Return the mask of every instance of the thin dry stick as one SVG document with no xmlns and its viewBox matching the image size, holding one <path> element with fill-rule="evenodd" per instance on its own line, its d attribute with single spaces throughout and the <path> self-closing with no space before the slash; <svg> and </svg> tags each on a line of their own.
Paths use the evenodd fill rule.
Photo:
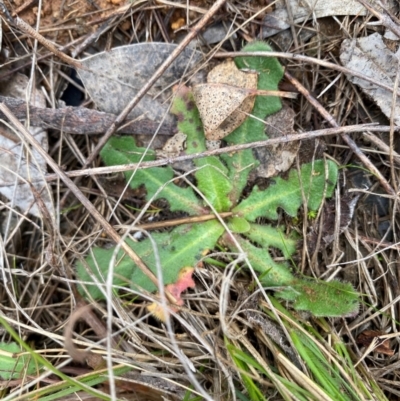
<svg viewBox="0 0 400 401">
<path fill-rule="evenodd" d="M 375 175 L 385 190 L 389 195 L 396 196 L 396 193 L 387 181 L 380 172 L 374 165 L 365 155 L 347 133 L 342 133 L 341 136 L 353 152 L 361 161 L 365 166 L 368 169 Z M 306 98 L 309 102 L 320 114 L 331 126 L 338 128 L 339 126 L 335 120 L 324 108 L 309 92 L 302 84 L 287 72 L 285 72 L 285 76 Z"/>
<path fill-rule="evenodd" d="M 285 0 L 285 4 L 288 16 L 290 27 L 295 49 L 299 49 L 299 44 L 296 30 L 293 15 L 292 10 L 292 6 L 289 0 Z"/>
<path fill-rule="evenodd" d="M 3 73 L 2 78 L 7 79 L 5 78 L 13 76 L 16 72 L 17 72 L 28 67 L 32 64 L 32 57 L 28 60 L 24 61 L 24 63 L 18 65 L 11 69 L 6 72 Z M 58 49 L 59 51 L 63 52 L 70 49 L 71 47 L 75 46 L 83 41 L 86 38 L 82 36 L 78 38 L 63 46 Z M 54 55 L 52 52 L 48 52 L 42 55 L 37 55 L 36 59 L 36 63 L 37 63 L 46 59 Z"/>
<path fill-rule="evenodd" d="M 392 154 L 393 158 L 393 162 L 395 162 L 399 167 L 400 165 L 400 156 L 395 150 L 380 139 L 379 138 L 368 131 L 362 133 L 364 137 L 365 138 L 369 141 L 371 142 L 382 151 L 388 154 Z"/>
<path fill-rule="evenodd" d="M 146 276 L 160 289 L 160 284 L 157 278 L 154 274 L 145 264 L 140 258 L 121 238 L 111 225 L 85 196 L 66 174 L 61 169 L 58 165 L 41 146 L 37 140 L 32 135 L 15 117 L 4 104 L 0 104 L 0 111 L 2 111 L 30 145 L 36 149 L 46 162 L 56 173 L 69 189 L 73 192 L 76 197 L 89 212 L 100 224 L 108 235 L 111 238 L 117 243 L 121 243 L 121 247 L 135 263 Z M 169 302 L 176 303 L 176 299 L 168 291 L 164 290 Z"/>
<path fill-rule="evenodd" d="M 395 168 L 394 163 L 394 130 L 392 129 L 390 133 L 389 140 L 390 149 L 389 153 L 389 157 L 391 176 L 394 187 L 397 193 L 398 187 Z M 392 97 L 392 101 L 390 115 L 390 123 L 393 129 L 395 125 L 394 120 L 396 116 L 396 112 L 397 96 L 393 92 Z M 394 85 L 394 92 L 397 92 L 399 86 L 400 78 L 400 60 L 397 60 L 397 71 L 395 80 Z"/>
<path fill-rule="evenodd" d="M 21 13 L 36 3 L 37 0 L 28 0 L 23 4 L 13 11 L 12 15 L 15 16 Z"/>
<path fill-rule="evenodd" d="M 233 212 L 224 212 L 217 215 L 219 216 L 213 214 L 197 216 L 186 217 L 168 220 L 166 221 L 161 221 L 136 225 L 135 224 L 135 228 L 139 230 L 150 230 L 163 228 L 170 227 L 174 227 L 179 225 L 188 224 L 199 223 L 216 219 L 222 219 L 230 217 L 233 215 Z M 131 226 L 120 225 L 115 227 L 119 229 L 122 228 L 128 228 Z"/>
<path fill-rule="evenodd" d="M 77 170 L 65 172 L 68 177 L 91 176 L 102 174 L 107 174 L 134 170 L 138 168 L 143 169 L 168 165 L 178 162 L 196 159 L 208 156 L 213 156 L 248 149 L 271 146 L 279 144 L 315 138 L 324 136 L 355 132 L 362 132 L 366 130 L 373 132 L 390 132 L 391 126 L 378 126 L 374 123 L 372 124 L 367 124 L 325 129 L 287 136 L 283 136 L 279 138 L 272 138 L 267 140 L 229 146 L 222 148 L 210 150 L 204 152 L 187 155 L 178 156 L 174 158 L 161 159 L 153 161 L 106 167 L 91 168 L 83 170 Z M 52 181 L 58 179 L 57 174 L 48 174 L 45 181 Z M 395 127 L 396 132 L 400 132 L 400 127 Z"/>
<path fill-rule="evenodd" d="M 393 92 L 393 87 L 386 85 L 367 76 L 354 70 L 349 69 L 340 65 L 329 62 L 311 57 L 306 56 L 297 54 L 272 51 L 259 51 L 255 52 L 235 52 L 215 53 L 213 57 L 216 58 L 225 58 L 249 56 L 264 57 L 275 57 L 304 62 L 318 65 L 334 70 L 356 77 L 360 78 L 377 86 L 383 88 L 387 90 L 391 93 Z M 400 96 L 400 92 L 397 92 L 398 96 Z"/>
<path fill-rule="evenodd" d="M 388 15 L 387 11 L 383 9 L 384 13 L 380 12 L 374 8 L 373 8 L 371 4 L 368 3 L 364 0 L 358 0 L 358 2 L 362 4 L 366 9 L 379 19 L 379 22 L 375 22 L 367 24 L 369 25 L 382 25 L 389 29 L 394 33 L 400 38 L 400 24 L 398 20 L 393 16 Z"/>
<path fill-rule="evenodd" d="M 29 114 L 30 124 L 36 127 L 49 128 L 66 133 L 83 135 L 98 134 L 102 134 L 114 120 L 116 116 L 114 114 L 101 112 L 93 109 L 89 109 L 82 107 L 75 107 L 69 106 L 58 109 L 36 107 L 26 103 L 25 101 L 10 97 L 5 97 L 0 95 L 0 102 L 5 103 L 6 105 L 19 120 L 25 120 Z M 153 135 L 158 128 L 158 135 L 166 135 L 171 136 L 176 129 L 176 125 L 171 124 L 164 122 L 162 126 L 158 123 L 149 119 L 138 119 L 126 120 L 123 129 L 124 134 L 137 134 Z M 0 118 L 5 117 L 0 114 Z"/>
</svg>

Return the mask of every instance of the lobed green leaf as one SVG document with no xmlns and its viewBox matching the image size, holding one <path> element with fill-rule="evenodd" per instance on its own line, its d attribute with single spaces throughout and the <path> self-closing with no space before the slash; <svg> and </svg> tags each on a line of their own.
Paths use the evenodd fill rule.
<svg viewBox="0 0 400 401">
<path fill-rule="evenodd" d="M 325 196 L 329 198 L 332 194 L 336 185 L 338 170 L 336 164 L 330 161 L 319 160 L 312 163 L 305 164 L 300 168 L 300 173 L 294 169 L 290 171 L 289 178 L 285 180 L 279 177 L 275 179 L 275 183 L 271 185 L 264 191 L 260 190 L 255 186 L 250 196 L 233 209 L 233 212 L 245 217 L 250 221 L 254 221 L 261 216 L 274 220 L 278 218 L 277 210 L 280 206 L 289 216 L 296 216 L 297 212 L 303 201 L 303 193 L 307 203 L 308 210 L 317 210 Z"/>
<path fill-rule="evenodd" d="M 324 316 L 337 317 L 352 316 L 356 315 L 359 309 L 359 304 L 358 299 L 359 295 L 354 289 L 350 283 L 346 283 L 335 280 L 328 282 L 304 278 L 300 278 L 293 281 L 291 285 L 284 289 L 277 292 L 277 297 L 293 302 L 294 309 L 304 311 L 308 311 L 315 316 Z"/>
<path fill-rule="evenodd" d="M 34 375 L 37 369 L 35 361 L 31 357 L 30 355 L 17 355 L 21 353 L 21 350 L 17 343 L 13 342 L 8 343 L 0 342 L 0 376 L 3 380 L 20 379 L 26 375 Z"/>
<path fill-rule="evenodd" d="M 199 168 L 195 173 L 198 188 L 217 211 L 220 212 L 228 211 L 232 205 L 228 195 L 232 189 L 232 181 L 227 177 L 228 172 L 227 168 L 218 157 L 206 157 L 194 160 L 195 166 Z M 177 92 L 172 109 L 172 112 L 178 116 L 178 129 L 183 133 L 187 135 L 186 146 L 186 153 L 191 154 L 201 152 L 206 150 L 204 133 L 198 110 L 194 105 L 193 97 L 191 93 L 182 90 L 182 93 Z"/>
<path fill-rule="evenodd" d="M 293 302 L 294 309 L 311 312 L 314 316 L 328 316 L 332 317 L 349 316 L 354 316 L 358 311 L 359 306 L 358 299 L 358 293 L 354 291 L 353 286 L 349 283 L 344 283 L 336 281 L 327 282 L 305 278 L 298 278 L 294 276 L 287 265 L 282 263 L 276 263 L 265 248 L 258 248 L 245 239 L 239 236 L 235 236 L 241 247 L 246 254 L 252 267 L 260 274 L 260 281 L 263 286 L 270 288 L 276 287 L 275 289 L 277 297 L 289 301 Z M 226 245 L 233 251 L 238 251 L 231 240 L 230 241 L 228 236 L 224 236 Z M 283 244 L 276 243 L 279 249 Z"/>
<path fill-rule="evenodd" d="M 188 266 L 195 266 L 202 257 L 205 250 L 214 248 L 224 229 L 218 221 L 209 221 L 201 224 L 189 225 L 184 225 L 177 227 L 170 232 L 151 234 L 156 247 L 154 248 L 152 242 L 148 238 L 136 243 L 128 238 L 126 242 L 137 254 L 153 273 L 157 274 L 156 254 L 158 254 L 161 265 L 164 286 L 175 282 L 181 269 Z M 105 299 L 104 293 L 96 282 L 96 280 L 103 286 L 106 282 L 109 269 L 113 268 L 113 286 L 121 286 L 130 287 L 136 290 L 142 289 L 152 292 L 157 290 L 156 286 L 150 280 L 122 250 L 117 253 L 115 265 L 110 266 L 114 249 L 93 248 L 90 254 L 86 259 L 87 266 L 81 262 L 77 262 L 77 273 L 81 281 L 90 283 L 79 286 L 79 291 L 84 295 L 86 290 L 96 300 Z"/>
<path fill-rule="evenodd" d="M 228 195 L 232 189 L 232 184 L 227 176 L 227 168 L 218 157 L 204 157 L 206 158 L 196 159 L 195 162 L 196 166 L 200 168 L 195 173 L 198 188 L 215 209 L 218 212 L 224 212 L 229 211 L 232 205 Z"/>
<path fill-rule="evenodd" d="M 251 228 L 250 224 L 246 219 L 241 217 L 233 216 L 228 221 L 228 226 L 230 230 L 234 233 L 243 234 L 243 233 L 247 233 L 250 229 Z"/>
<path fill-rule="evenodd" d="M 171 211 L 184 211 L 192 215 L 203 212 L 200 202 L 195 195 L 191 188 L 183 188 L 169 182 L 159 193 L 156 192 L 169 181 L 173 179 L 174 173 L 172 167 L 155 167 L 147 169 L 139 169 L 135 171 L 128 171 L 124 173 L 126 179 L 134 190 L 144 184 L 147 192 L 146 199 L 157 199 L 164 198 L 169 202 Z M 156 159 L 152 151 L 145 153 L 146 149 L 137 147 L 134 138 L 126 136 L 122 137 L 114 137 L 110 139 L 101 151 L 101 156 L 105 164 L 109 166 L 137 163 L 142 160 L 147 161 Z"/>
<path fill-rule="evenodd" d="M 235 237 L 242 249 L 246 254 L 249 261 L 254 270 L 261 274 L 260 280 L 265 286 L 270 287 L 291 285 L 293 281 L 293 276 L 288 266 L 283 263 L 276 263 L 266 249 L 260 248 L 257 247 L 241 236 L 236 235 Z M 236 252 L 237 250 L 234 244 L 228 240 L 226 244 L 231 250 Z"/>
<path fill-rule="evenodd" d="M 221 155 L 221 159 L 224 161 L 228 168 L 228 177 L 230 182 L 235 184 L 232 189 L 228 196 L 233 206 L 235 206 L 239 201 L 244 188 L 247 185 L 250 172 L 254 169 L 261 163 L 255 158 L 251 149 L 247 149 L 245 150 L 232 153 L 226 153 Z"/>
<path fill-rule="evenodd" d="M 94 300 L 98 300 L 105 299 L 105 284 L 107 280 L 107 275 L 110 268 L 113 268 L 113 286 L 129 287 L 130 283 L 129 279 L 133 272 L 134 268 L 134 263 L 130 258 L 126 256 L 124 250 L 119 250 L 115 258 L 116 262 L 112 267 L 111 263 L 115 248 L 105 248 L 93 247 L 85 259 L 85 263 L 78 261 L 76 266 L 78 278 L 82 282 L 87 282 L 90 284 L 79 284 L 78 289 L 82 296 L 86 296 L 86 290 Z M 136 243 L 128 238 L 125 242 L 133 249 Z M 103 284 L 103 292 L 101 287 Z"/>
<path fill-rule="evenodd" d="M 163 234 L 152 234 L 153 238 L 157 244 L 157 250 L 161 263 L 164 285 L 175 283 L 180 270 L 184 267 L 190 266 L 194 267 L 204 256 L 204 252 L 209 249 L 213 249 L 224 230 L 223 226 L 217 221 L 213 220 L 199 224 L 187 225 L 183 225 L 175 228 L 172 232 Z M 150 281 L 139 269 L 135 269 L 131 277 L 133 285 L 143 288 L 149 291 L 155 291 L 156 287 Z M 143 255 L 139 250 L 135 249 L 141 258 L 152 271 L 157 274 L 156 264 L 153 249 L 151 245 L 147 243 L 144 248 L 151 249 L 151 254 Z M 149 241 L 146 239 L 139 244 Z"/>
<path fill-rule="evenodd" d="M 272 247 L 279 249 L 282 253 L 286 259 L 290 258 L 294 253 L 296 249 L 296 240 L 284 235 L 282 227 L 273 227 L 269 225 L 250 224 L 250 228 L 244 235 L 248 238 L 253 242 L 256 243 L 265 249 Z"/>
</svg>

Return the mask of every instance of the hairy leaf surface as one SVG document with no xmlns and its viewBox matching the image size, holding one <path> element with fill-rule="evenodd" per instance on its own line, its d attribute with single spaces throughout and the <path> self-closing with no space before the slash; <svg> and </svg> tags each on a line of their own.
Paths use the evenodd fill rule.
<svg viewBox="0 0 400 401">
<path fill-rule="evenodd" d="M 329 198 L 332 194 L 336 185 L 338 170 L 336 164 L 330 161 L 319 160 L 312 163 L 306 164 L 302 166 L 299 174 L 297 170 L 292 169 L 289 174 L 289 178 L 285 180 L 279 177 L 275 179 L 275 183 L 269 186 L 266 190 L 262 191 L 255 185 L 250 196 L 239 204 L 233 211 L 238 214 L 246 217 L 249 221 L 254 221 L 261 216 L 276 220 L 278 217 L 277 209 L 282 207 L 289 216 L 296 216 L 297 212 L 303 201 L 303 193 L 309 210 L 317 210 L 325 196 Z"/>
<path fill-rule="evenodd" d="M 149 200 L 155 195 L 154 199 L 165 198 L 169 203 L 172 211 L 180 210 L 192 214 L 201 213 L 202 208 L 199 201 L 191 188 L 182 188 L 168 181 L 173 180 L 174 174 L 172 167 L 155 167 L 147 169 L 139 169 L 135 171 L 129 171 L 124 173 L 126 179 L 134 190 L 144 184 L 147 192 L 146 200 Z M 137 147 L 135 141 L 132 137 L 116 137 L 109 140 L 101 152 L 101 156 L 107 166 L 122 165 L 132 163 L 137 163 L 140 161 L 147 161 L 156 159 L 153 152 L 145 153 L 145 149 Z M 155 196 L 156 192 L 163 186 L 165 187 Z"/>
</svg>

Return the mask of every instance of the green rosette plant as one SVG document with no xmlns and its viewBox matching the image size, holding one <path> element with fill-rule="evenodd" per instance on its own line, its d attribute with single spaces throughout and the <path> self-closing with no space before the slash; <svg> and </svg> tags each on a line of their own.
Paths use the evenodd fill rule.
<svg viewBox="0 0 400 401">
<path fill-rule="evenodd" d="M 232 212 L 226 222 L 230 232 L 217 220 L 175 226 L 170 232 L 152 233 L 152 240 L 146 238 L 138 242 L 128 239 L 127 243 L 142 259 L 153 272 L 157 273 L 157 261 L 161 264 L 163 285 L 173 285 L 179 282 L 180 291 L 185 288 L 179 277 L 180 271 L 188 266 L 196 266 L 208 250 L 212 250 L 219 244 L 234 252 L 238 252 L 237 243 L 245 253 L 252 267 L 258 273 L 262 285 L 276 291 L 278 297 L 292 303 L 294 309 L 307 311 L 316 316 L 348 316 L 358 312 L 358 295 L 350 284 L 337 281 L 326 282 L 301 276 L 287 263 L 276 263 L 271 256 L 269 249 L 277 248 L 288 261 L 296 250 L 296 241 L 293 235 L 285 235 L 282 228 L 258 223 L 261 218 L 276 222 L 279 208 L 290 216 L 296 217 L 305 198 L 308 211 L 316 211 L 326 197 L 331 197 L 337 183 L 338 167 L 331 161 L 317 160 L 290 171 L 287 178 L 274 178 L 274 184 L 263 190 L 255 186 L 244 199 L 243 190 L 247 184 L 250 172 L 260 164 L 251 149 L 218 156 L 211 156 L 194 159 L 196 169 L 194 173 L 196 192 L 191 186 L 183 188 L 177 184 L 173 169 L 169 166 L 145 169 L 124 173 L 131 188 L 145 187 L 147 200 L 167 199 L 171 211 L 183 211 L 189 216 L 200 216 L 212 213 Z M 200 117 L 191 93 L 187 88 L 177 93 L 171 111 L 178 117 L 178 130 L 187 135 L 186 148 L 187 155 L 206 151 L 206 143 Z M 224 139 L 231 145 L 245 143 L 266 139 L 264 121 L 267 116 L 280 110 L 282 101 L 277 97 L 257 96 L 252 114 L 243 124 Z M 104 293 L 98 283 L 104 283 L 115 249 L 93 248 L 85 263 L 78 263 L 77 272 L 79 280 L 86 283 L 85 288 L 94 299 L 103 299 Z M 101 156 L 105 164 L 110 166 L 155 159 L 155 154 L 137 146 L 132 137 L 111 138 L 102 151 Z M 237 67 L 255 70 L 259 73 L 258 90 L 277 90 L 284 70 L 276 58 L 243 56 L 235 59 Z M 123 251 L 119 251 L 115 257 L 114 272 L 114 285 L 129 286 L 136 290 L 157 291 L 156 287 Z M 245 47 L 243 52 L 271 50 L 264 42 L 255 42 Z M 81 292 L 86 293 L 81 285 Z"/>
</svg>

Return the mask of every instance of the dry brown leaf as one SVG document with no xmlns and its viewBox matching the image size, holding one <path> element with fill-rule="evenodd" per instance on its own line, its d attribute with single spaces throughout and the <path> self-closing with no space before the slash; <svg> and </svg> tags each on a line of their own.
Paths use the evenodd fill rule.
<svg viewBox="0 0 400 401">
<path fill-rule="evenodd" d="M 51 216 L 55 215 L 51 194 L 44 178 L 47 171 L 47 166 L 46 162 L 40 154 L 34 149 L 21 142 L 20 138 L 7 126 L 1 122 L 0 127 L 0 193 L 11 201 L 11 206 L 16 206 L 24 212 L 28 212 L 33 215 L 39 217 L 43 217 L 43 210 L 40 209 L 37 199 L 39 197 Z M 0 89 L 0 95 L 26 100 L 27 87 L 29 86 L 29 78 L 23 74 L 17 73 L 10 80 L 2 82 Z M 47 131 L 40 127 L 29 126 L 29 131 L 46 151 L 48 149 Z M 29 103 L 34 106 L 42 108 L 46 106 L 46 101 L 43 93 L 35 88 L 33 88 L 31 99 Z"/>
<path fill-rule="evenodd" d="M 376 339 L 378 340 L 377 345 L 374 349 L 374 351 L 390 356 L 394 355 L 394 350 L 390 348 L 390 343 L 388 339 L 379 339 L 380 336 L 386 335 L 386 333 L 381 331 L 371 330 L 366 330 L 359 334 L 356 340 L 357 343 L 362 345 L 366 347 L 369 347 L 373 340 Z"/>
<path fill-rule="evenodd" d="M 209 73 L 207 79 L 208 83 L 224 83 L 228 85 L 237 86 L 249 89 L 257 90 L 258 78 L 258 73 L 256 72 L 238 70 L 233 60 L 229 60 L 212 69 Z M 215 131 L 212 138 L 206 138 L 209 140 L 216 141 L 226 136 L 243 123 L 247 116 L 252 111 L 256 97 L 247 95 L 243 101 L 234 112 L 227 117 L 224 121 Z"/>
<path fill-rule="evenodd" d="M 207 80 L 208 83 L 219 83 L 228 85 L 237 86 L 250 89 L 257 89 L 258 77 L 258 73 L 254 71 L 243 71 L 238 69 L 234 61 L 231 59 L 220 64 L 215 67 L 208 73 Z"/>
<path fill-rule="evenodd" d="M 258 72 L 244 71 L 238 70 L 234 62 L 230 60 L 215 67 L 208 75 L 207 79 L 208 83 L 195 85 L 193 88 L 193 95 L 203 124 L 206 140 L 217 141 L 228 135 L 242 124 L 253 109 L 256 95 L 288 97 L 293 98 L 298 95 L 295 93 L 279 91 L 257 90 Z"/>
<path fill-rule="evenodd" d="M 179 132 L 169 139 L 167 141 L 164 146 L 162 150 L 156 150 L 157 159 L 158 158 L 171 158 L 179 156 L 182 151 L 183 151 L 185 147 L 185 143 L 187 136 L 187 135 L 180 132 Z"/>
<path fill-rule="evenodd" d="M 245 72 L 238 69 L 233 60 L 228 60 L 211 70 L 207 78 L 208 83 L 197 85 L 193 88 L 194 97 L 203 123 L 206 138 L 210 140 L 217 140 L 222 139 L 243 123 L 248 113 L 251 113 L 255 101 L 255 97 L 250 95 L 253 93 L 243 89 L 248 89 L 257 90 L 258 74 L 255 72 Z"/>
<path fill-rule="evenodd" d="M 393 53 L 386 45 L 382 37 L 379 33 L 375 33 L 368 36 L 357 39 L 346 39 L 342 42 L 340 58 L 343 65 L 350 69 L 361 73 L 391 88 L 394 87 L 398 72 L 399 54 Z M 351 82 L 359 86 L 380 108 L 385 115 L 390 119 L 392 115 L 393 101 L 393 93 L 386 89 L 377 86 L 360 78 L 349 75 L 346 76 Z M 393 123 L 400 126 L 400 102 L 397 97 L 393 112 Z"/>
<path fill-rule="evenodd" d="M 278 144 L 268 147 L 255 148 L 253 151 L 260 164 L 254 171 L 255 175 L 259 177 L 269 178 L 286 171 L 291 167 L 300 147 L 300 141 L 288 141 L 290 142 Z M 276 138 L 284 136 L 289 137 L 296 134 L 296 132 L 293 127 L 294 123 L 295 113 L 292 109 L 284 105 L 283 105 L 282 109 L 276 113 L 267 117 L 265 121 L 267 127 L 266 132 L 268 138 Z"/>
<path fill-rule="evenodd" d="M 270 37 L 283 30 L 290 28 L 291 24 L 300 24 L 304 21 L 331 16 L 348 15 L 365 15 L 367 10 L 356 0 L 287 0 L 279 0 L 275 3 L 275 10 L 271 13 L 267 13 L 262 24 L 268 29 L 263 29 L 263 38 Z M 289 15 L 287 8 L 291 9 Z"/>
<path fill-rule="evenodd" d="M 194 87 L 193 91 L 194 97 L 202 120 L 206 138 L 210 140 L 219 140 L 226 136 L 241 124 L 248 115 L 242 113 L 238 110 L 246 99 L 252 100 L 251 107 L 253 107 L 255 98 L 253 97 L 248 98 L 249 92 L 243 88 L 230 86 L 221 84 L 201 84 Z M 235 118 L 231 117 L 234 112 L 239 117 Z M 231 118 L 227 121 L 230 116 Z"/>
<path fill-rule="evenodd" d="M 101 52 L 81 60 L 86 70 L 80 69 L 78 73 L 87 91 L 99 110 L 118 115 L 151 77 L 159 66 L 176 48 L 177 44 L 157 43 L 140 43 L 117 47 L 109 51 Z M 172 92 L 168 88 L 192 68 L 201 57 L 201 53 L 186 48 L 174 61 L 166 71 L 132 111 L 129 115 L 132 118 L 144 117 L 157 122 L 163 121 L 173 124 L 174 120 L 168 112 L 168 105 L 166 101 Z M 196 79 L 196 75 L 190 79 Z"/>
</svg>

